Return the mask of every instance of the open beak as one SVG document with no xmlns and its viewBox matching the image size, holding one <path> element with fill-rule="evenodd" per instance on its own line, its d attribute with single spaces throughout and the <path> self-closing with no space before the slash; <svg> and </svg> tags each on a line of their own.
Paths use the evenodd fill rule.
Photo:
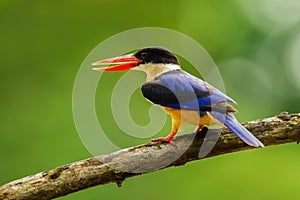
<svg viewBox="0 0 300 200">
<path fill-rule="evenodd" d="M 107 59 L 99 61 L 92 63 L 93 66 L 98 65 L 112 65 L 114 66 L 95 68 L 93 68 L 93 70 L 100 71 L 115 71 L 128 70 L 132 68 L 137 66 L 138 63 L 142 61 L 143 60 L 137 59 L 133 54 L 129 54 L 127 55 L 121 56 Z"/>
</svg>

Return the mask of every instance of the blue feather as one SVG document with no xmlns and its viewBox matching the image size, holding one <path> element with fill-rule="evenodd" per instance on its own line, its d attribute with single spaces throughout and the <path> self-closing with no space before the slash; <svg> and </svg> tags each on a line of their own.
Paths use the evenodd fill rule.
<svg viewBox="0 0 300 200">
<path fill-rule="evenodd" d="M 239 123 L 232 113 L 227 113 L 211 112 L 211 115 L 215 118 L 219 120 L 221 122 L 232 131 L 241 139 L 246 143 L 251 146 L 258 147 L 264 147 L 264 146 L 255 136 Z"/>
<path fill-rule="evenodd" d="M 167 104 L 166 106 L 173 108 L 179 109 L 196 110 L 202 107 L 208 107 L 212 105 L 216 104 L 220 102 L 225 102 L 228 100 L 222 95 L 217 94 L 219 93 L 213 93 L 208 96 L 199 98 L 189 101 L 184 102 L 180 102 L 180 104 Z"/>
<path fill-rule="evenodd" d="M 171 74 L 165 74 L 159 77 L 160 81 L 176 95 L 178 95 L 178 97 L 182 97 L 180 100 L 180 104 L 165 104 L 159 103 L 162 105 L 173 108 L 182 109 L 193 110 L 197 110 L 201 107 L 208 107 L 217 103 L 222 102 L 229 102 L 236 103 L 235 101 L 220 91 L 198 78 L 187 73 L 181 72 L 183 73 Z M 184 100 L 184 97 L 187 94 L 195 94 L 195 99 L 187 101 Z M 203 93 L 209 93 L 209 96 L 202 96 L 197 98 L 195 91 L 199 91 Z M 180 94 L 184 95 L 184 96 L 180 96 Z"/>
</svg>

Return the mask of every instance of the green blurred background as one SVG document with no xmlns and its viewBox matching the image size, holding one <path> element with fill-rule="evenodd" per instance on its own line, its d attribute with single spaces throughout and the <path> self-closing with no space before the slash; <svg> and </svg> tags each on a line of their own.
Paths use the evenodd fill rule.
<svg viewBox="0 0 300 200">
<path fill-rule="evenodd" d="M 250 2 L 245 0 L 213 1 L 124 1 L 104 0 L 100 1 L 70 0 L 20 1 L 0 0 L 0 40 L 1 44 L 0 53 L 1 64 L 0 71 L 0 125 L 0 149 L 2 161 L 0 167 L 0 184 L 68 163 L 87 158 L 91 156 L 82 143 L 76 131 L 72 115 L 72 91 L 75 77 L 81 63 L 87 55 L 98 43 L 115 34 L 128 29 L 147 26 L 165 27 L 179 31 L 194 38 L 208 51 L 216 63 L 223 77 L 227 94 L 239 102 L 237 117 L 241 122 L 271 116 L 284 111 L 295 113 L 300 111 L 299 101 L 300 97 L 300 54 L 300 13 L 300 2 L 296 0 L 281 1 L 277 0 L 255 0 Z M 299 146 L 295 144 L 286 144 L 227 155 L 189 163 L 182 167 L 175 167 L 128 179 L 124 183 L 122 189 L 113 184 L 92 188 L 69 195 L 60 199 L 175 199 L 292 199 L 299 197 L 300 173 Z M 138 106 L 131 106 L 133 111 L 137 109 L 143 110 L 149 107 L 137 91 L 135 95 Z M 148 111 L 132 115 L 138 122 L 146 125 L 149 119 L 145 116 L 145 121 L 140 121 Z M 125 142 L 119 146 L 128 147 L 148 140 L 136 142 Z M 169 119 L 164 129 L 167 133 L 171 125 Z M 120 74 L 108 75 L 112 79 L 120 78 Z M 101 99 L 101 95 L 97 94 L 97 100 Z M 107 126 L 114 126 L 107 121 Z"/>
</svg>

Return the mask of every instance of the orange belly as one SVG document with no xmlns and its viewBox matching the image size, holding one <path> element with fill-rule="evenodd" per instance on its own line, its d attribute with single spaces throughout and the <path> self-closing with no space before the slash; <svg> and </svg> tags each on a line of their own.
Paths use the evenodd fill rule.
<svg viewBox="0 0 300 200">
<path fill-rule="evenodd" d="M 170 115 L 172 117 L 173 123 L 177 124 L 177 126 L 179 126 L 183 123 L 186 123 L 194 125 L 203 125 L 207 126 L 214 125 L 219 125 L 224 126 L 221 122 L 214 118 L 207 112 L 207 114 L 201 117 L 199 115 L 197 111 L 175 109 L 167 107 L 162 107 L 164 111 Z"/>
</svg>

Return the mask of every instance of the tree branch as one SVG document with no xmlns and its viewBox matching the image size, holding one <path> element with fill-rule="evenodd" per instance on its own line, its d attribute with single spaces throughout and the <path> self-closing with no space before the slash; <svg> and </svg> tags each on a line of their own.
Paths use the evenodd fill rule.
<svg viewBox="0 0 300 200">
<path fill-rule="evenodd" d="M 204 129 L 201 133 L 178 136 L 174 141 L 176 145 L 157 143 L 150 143 L 125 149 L 109 154 L 83 160 L 62 166 L 11 182 L 0 187 L 0 199 L 49 199 L 69 194 L 90 187 L 115 182 L 120 186 L 126 178 L 173 166 L 183 165 L 187 162 L 194 160 L 202 159 L 207 149 L 208 155 L 205 157 L 209 157 L 249 149 L 253 148 L 248 146 L 227 129 L 222 129 L 222 133 L 213 149 L 209 152 L 209 148 L 201 147 L 204 140 L 208 147 L 218 135 L 218 130 L 209 130 L 209 134 L 204 138 L 208 129 Z M 245 123 L 245 127 L 255 135 L 267 146 L 300 141 L 300 113 L 296 114 L 289 114 L 285 112 L 277 116 Z"/>
</svg>

